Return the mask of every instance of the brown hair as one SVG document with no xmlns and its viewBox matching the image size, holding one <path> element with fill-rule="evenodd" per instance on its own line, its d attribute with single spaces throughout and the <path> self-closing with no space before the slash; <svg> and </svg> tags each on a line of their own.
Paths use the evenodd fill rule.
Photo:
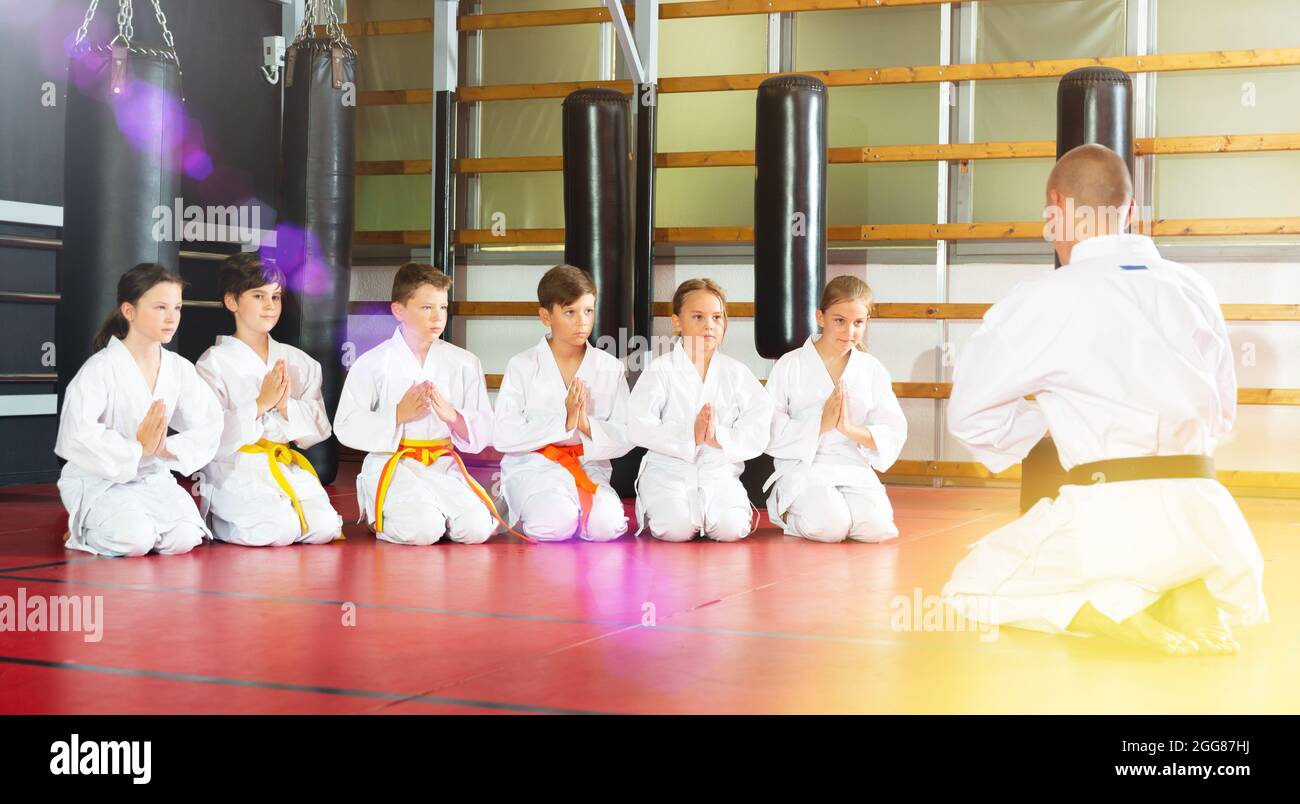
<svg viewBox="0 0 1300 804">
<path fill-rule="evenodd" d="M 724 332 L 729 323 L 726 310 L 727 304 L 725 293 L 719 284 L 708 278 L 693 278 L 682 282 L 676 290 L 672 299 L 672 314 L 680 316 L 685 301 L 691 293 L 701 291 L 713 294 L 721 303 L 724 325 Z"/>
<path fill-rule="evenodd" d="M 120 310 L 123 303 L 136 305 L 143 296 L 156 285 L 164 283 L 175 283 L 183 288 L 187 285 L 180 276 L 158 263 L 139 263 L 120 276 L 117 287 L 117 305 L 104 321 L 92 342 L 92 352 L 97 352 L 106 347 L 111 337 L 125 338 L 129 331 L 129 323 Z"/>
<path fill-rule="evenodd" d="M 843 302 L 862 302 L 867 308 L 869 316 L 874 312 L 874 294 L 867 283 L 855 276 L 849 275 L 841 275 L 828 282 L 823 291 L 818 309 L 824 314 L 830 307 Z M 856 345 L 859 350 L 866 351 L 866 337 Z"/>
<path fill-rule="evenodd" d="M 266 261 L 255 252 L 241 252 L 226 258 L 219 267 L 219 289 L 223 300 L 226 295 L 233 295 L 236 300 L 245 292 L 271 284 L 277 284 L 284 291 L 286 282 L 283 272 L 271 261 Z"/>
<path fill-rule="evenodd" d="M 544 274 L 538 284 L 537 290 L 539 306 L 549 311 L 556 306 L 562 307 L 573 303 L 586 294 L 596 295 L 596 286 L 590 274 L 583 270 L 571 265 L 563 264 L 552 267 Z"/>
<path fill-rule="evenodd" d="M 394 277 L 391 300 L 395 303 L 405 304 L 422 285 L 431 284 L 435 289 L 450 292 L 452 279 L 440 270 L 430 265 L 412 262 L 408 262 L 400 266 Z"/>
</svg>

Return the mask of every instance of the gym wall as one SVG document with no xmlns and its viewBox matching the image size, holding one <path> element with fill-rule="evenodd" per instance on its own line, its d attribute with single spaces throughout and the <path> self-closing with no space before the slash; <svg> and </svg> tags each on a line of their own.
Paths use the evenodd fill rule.
<svg viewBox="0 0 1300 804">
<path fill-rule="evenodd" d="M 54 299 L 13 300 L 12 294 L 55 294 L 64 187 L 63 160 L 66 54 L 89 4 L 88 0 L 38 0 L 0 3 L 0 205 L 0 316 L 6 336 L 0 340 L 0 484 L 53 481 L 60 467 L 52 451 L 57 425 L 55 402 L 54 363 Z M 257 208 L 261 230 L 273 230 L 276 222 L 276 185 L 279 166 L 280 84 L 270 85 L 260 73 L 262 36 L 282 34 L 283 4 L 270 0 L 160 0 L 180 58 L 187 122 L 187 170 L 182 182 L 183 205 L 249 205 Z M 188 359 L 195 360 L 218 334 L 230 331 L 229 316 L 219 309 L 187 308 L 175 348 Z M 215 261 L 183 258 L 179 269 L 188 282 L 187 300 L 216 300 Z M 162 36 L 149 0 L 135 0 L 133 23 L 137 40 L 161 45 Z M 117 3 L 100 2 L 90 31 L 116 29 Z M 182 252 L 226 254 L 237 249 L 229 243 L 185 242 Z"/>
</svg>

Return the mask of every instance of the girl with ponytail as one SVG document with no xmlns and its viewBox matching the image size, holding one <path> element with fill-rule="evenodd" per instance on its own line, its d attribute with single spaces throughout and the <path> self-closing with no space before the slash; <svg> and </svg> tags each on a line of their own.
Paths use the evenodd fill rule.
<svg viewBox="0 0 1300 804">
<path fill-rule="evenodd" d="M 182 489 L 170 473 L 190 474 L 205 466 L 217 452 L 223 420 L 215 395 L 187 360 L 161 347 L 173 339 L 180 322 L 183 282 L 179 276 L 156 263 L 142 263 L 128 270 L 118 282 L 117 308 L 108 315 L 93 342 L 94 353 L 69 384 L 63 403 L 54 453 L 66 460 L 58 485 L 69 519 L 66 547 L 106 556 L 142 555 L 152 550 L 166 554 L 186 553 L 210 534 L 189 494 Z"/>
</svg>

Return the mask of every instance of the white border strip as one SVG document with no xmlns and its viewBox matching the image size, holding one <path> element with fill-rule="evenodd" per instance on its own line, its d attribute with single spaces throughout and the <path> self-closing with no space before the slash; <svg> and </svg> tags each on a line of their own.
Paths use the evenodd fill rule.
<svg viewBox="0 0 1300 804">
<path fill-rule="evenodd" d="M 47 205 L 4 200 L 0 200 L 0 222 L 60 227 L 63 225 L 63 208 L 59 206 Z"/>
<path fill-rule="evenodd" d="M 35 394 L 31 395 L 18 395 L 0 396 L 0 417 L 35 416 L 40 415 L 52 415 L 57 413 L 57 396 L 53 394 Z"/>
</svg>

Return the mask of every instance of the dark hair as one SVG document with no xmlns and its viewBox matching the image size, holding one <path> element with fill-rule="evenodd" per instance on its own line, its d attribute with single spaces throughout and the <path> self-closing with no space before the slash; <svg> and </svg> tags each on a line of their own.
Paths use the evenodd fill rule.
<svg viewBox="0 0 1300 804">
<path fill-rule="evenodd" d="M 284 274 L 273 261 L 265 260 L 255 252 L 242 252 L 230 256 L 221 263 L 218 270 L 219 288 L 223 301 L 226 295 L 233 295 L 237 301 L 244 292 L 275 283 L 284 289 L 286 282 Z"/>
<path fill-rule="evenodd" d="M 411 298 L 420 287 L 426 284 L 432 284 L 435 289 L 449 292 L 452 285 L 452 279 L 440 270 L 430 265 L 413 262 L 407 262 L 399 267 L 393 281 L 391 301 L 395 303 L 404 304 Z"/>
<path fill-rule="evenodd" d="M 593 278 L 585 271 L 572 265 L 562 264 L 553 267 L 546 272 L 539 282 L 537 292 L 540 307 L 549 310 L 558 305 L 562 307 L 573 303 L 586 294 L 596 295 L 596 288 Z"/>
<path fill-rule="evenodd" d="M 120 310 L 122 303 L 137 304 L 141 297 L 158 284 L 167 283 L 174 283 L 184 288 L 186 284 L 182 278 L 162 265 L 155 263 L 140 263 L 125 272 L 119 279 L 117 289 L 117 305 L 104 321 L 92 342 L 92 351 L 96 352 L 106 347 L 111 337 L 125 338 L 129 330 L 129 323 Z"/>
</svg>

